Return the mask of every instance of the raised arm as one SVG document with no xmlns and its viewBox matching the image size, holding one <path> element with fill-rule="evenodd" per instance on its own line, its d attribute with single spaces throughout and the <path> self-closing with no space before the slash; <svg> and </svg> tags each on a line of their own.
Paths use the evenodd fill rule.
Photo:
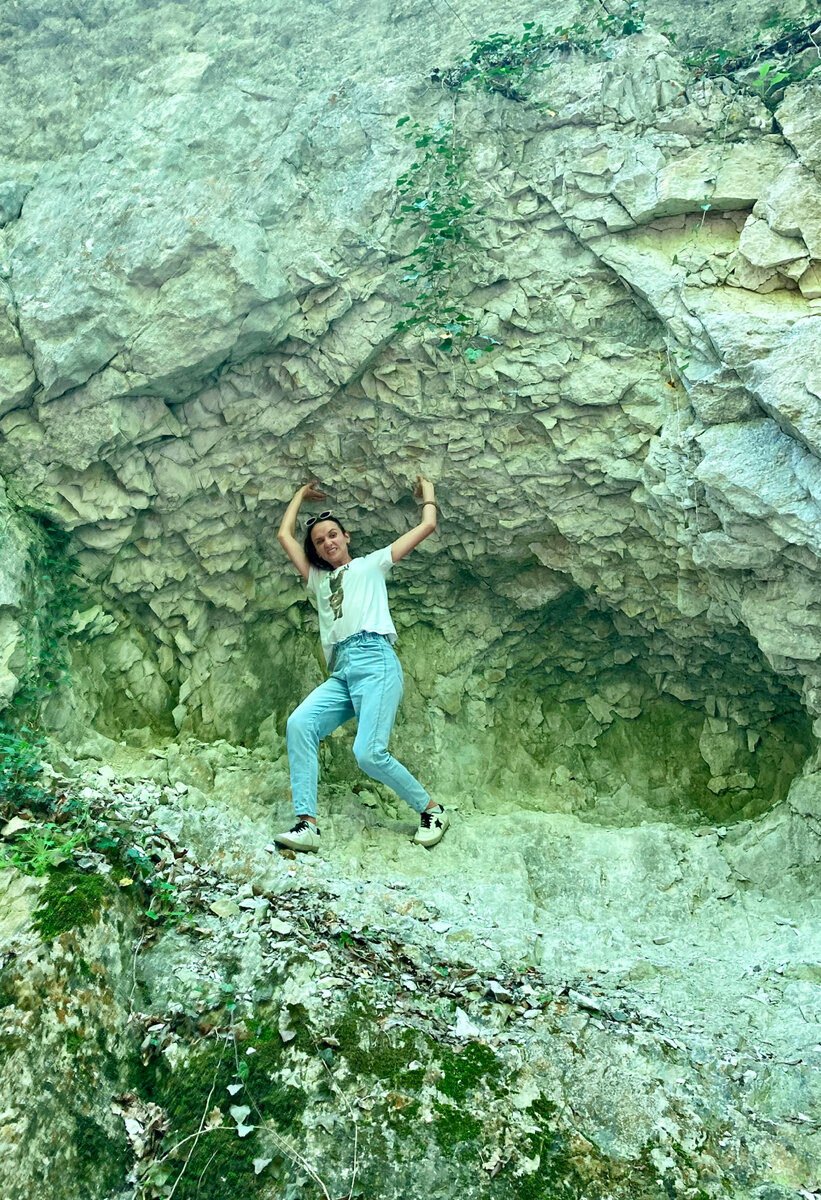
<svg viewBox="0 0 821 1200">
<path fill-rule="evenodd" d="M 435 501 L 433 484 L 427 479 L 420 475 L 417 479 L 417 483 L 414 493 L 415 498 L 421 501 L 422 506 L 421 511 L 422 519 L 419 524 L 398 538 L 391 546 L 391 556 L 394 563 L 400 560 L 436 530 L 438 510 Z"/>
<path fill-rule="evenodd" d="M 291 561 L 306 581 L 308 579 L 310 566 L 302 545 L 296 535 L 296 525 L 300 508 L 304 500 L 321 500 L 327 497 L 316 488 L 317 481 L 313 480 L 298 490 L 292 499 L 283 517 L 277 536 L 277 540 Z"/>
</svg>

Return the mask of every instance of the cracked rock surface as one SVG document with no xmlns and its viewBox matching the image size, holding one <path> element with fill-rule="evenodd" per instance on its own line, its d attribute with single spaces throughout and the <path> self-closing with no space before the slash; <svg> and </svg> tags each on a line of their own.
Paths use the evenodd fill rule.
<svg viewBox="0 0 821 1200">
<path fill-rule="evenodd" d="M 232 1056 L 259 1016 L 297 1057 L 275 1064 L 279 1087 L 319 1088 L 324 1049 L 347 1065 L 326 1115 L 312 1106 L 296 1137 L 309 1162 L 376 1069 L 332 1045 L 355 990 L 355 947 L 376 957 L 366 1002 L 407 1015 L 421 1090 L 391 1076 L 378 1099 L 432 1127 L 437 1156 L 484 1144 L 478 1175 L 458 1174 L 454 1194 L 536 1198 L 556 1182 L 527 1167 L 558 1137 L 577 1193 L 597 1196 L 720 1193 L 765 1200 L 819 1189 L 817 906 L 821 895 L 817 734 L 821 731 L 821 406 L 821 52 L 809 36 L 788 83 L 770 85 L 786 52 L 762 49 L 818 18 L 805 3 L 748 4 L 649 3 L 643 30 L 551 50 L 518 101 L 479 86 L 449 90 L 440 72 L 466 58 L 471 36 L 591 20 L 588 5 L 460 4 L 282 5 L 250 0 L 241 10 L 214 0 L 82 6 L 24 0 L 0 14 L 2 137 L 0 167 L 0 707 L 22 696 L 50 638 L 47 534 L 70 538 L 77 590 L 67 679 L 40 708 L 56 760 L 74 780 L 98 766 L 124 780 L 130 821 L 138 808 L 211 877 L 199 932 L 167 926 L 139 952 L 143 1089 L 136 1086 L 122 981 L 144 928 L 121 894 L 103 917 L 111 958 L 90 981 L 72 963 L 101 957 L 101 926 L 42 947 L 27 924 L 37 888 L 9 875 L 8 937 L 30 937 L 26 969 L 61 992 L 81 985 L 117 1047 L 99 1068 L 118 1107 L 79 1113 L 153 1171 L 152 1187 L 169 1189 L 159 1149 L 182 1102 L 172 1078 L 232 978 L 250 998 L 205 1031 Z M 284 720 L 322 675 L 313 610 L 273 534 L 296 487 L 317 477 L 363 553 L 387 544 L 418 519 L 411 491 L 418 472 L 436 481 L 439 531 L 393 571 L 390 588 L 407 688 L 392 748 L 455 815 L 436 856 L 409 849 L 407 812 L 354 770 L 349 729 L 321 748 L 324 863 L 272 861 L 259 849 L 288 817 Z M 407 115 L 423 129 L 451 127 L 478 215 L 451 287 L 484 347 L 471 357 L 423 328 L 398 333 L 420 230 L 399 216 L 397 181 L 419 152 L 396 124 Z M 494 1107 L 491 1066 L 457 1137 L 441 1046 L 498 1048 L 510 1093 Z M 128 1173 L 122 1159 L 69 1185 L 101 1197 Z M 12 1120 L 11 1145 L 29 1145 L 27 1196 L 40 1143 Z M 450 996 L 436 964 L 482 983 Z M 716 46 L 735 56 L 725 76 L 703 68 Z M 408 948 L 402 971 L 377 947 L 383 937 Z M 354 1187 L 337 1157 L 330 1188 Z M 271 955 L 282 961 L 273 985 L 262 984 Z M 408 1133 L 390 1125 L 398 1163 Z M 92 855 L 77 870 L 107 874 Z"/>
</svg>

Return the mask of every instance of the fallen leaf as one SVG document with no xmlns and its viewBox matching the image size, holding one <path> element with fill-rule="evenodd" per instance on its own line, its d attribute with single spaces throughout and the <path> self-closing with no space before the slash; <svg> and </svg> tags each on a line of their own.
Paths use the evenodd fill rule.
<svg viewBox="0 0 821 1200">
<path fill-rule="evenodd" d="M 472 1021 L 466 1012 L 462 1009 L 457 1007 L 455 1024 L 451 1028 L 458 1038 L 472 1038 L 481 1036 L 483 1032 L 482 1028 Z"/>
<path fill-rule="evenodd" d="M 501 1161 L 501 1154 L 498 1147 L 493 1149 L 493 1151 L 490 1157 L 486 1162 L 482 1162 L 482 1168 L 494 1174 L 496 1169 Z"/>
<path fill-rule="evenodd" d="M 12 817 L 3 827 L 0 833 L 3 837 L 11 837 L 16 833 L 28 828 L 31 823 L 18 817 Z"/>
</svg>

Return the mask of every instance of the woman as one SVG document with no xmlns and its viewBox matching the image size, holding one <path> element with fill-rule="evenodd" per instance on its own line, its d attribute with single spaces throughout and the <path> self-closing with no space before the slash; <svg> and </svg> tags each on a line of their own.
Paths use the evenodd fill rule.
<svg viewBox="0 0 821 1200">
<path fill-rule="evenodd" d="M 317 600 L 321 641 L 331 676 L 311 693 L 291 715 L 287 724 L 287 743 L 296 823 L 291 830 L 275 837 L 276 845 L 299 851 L 316 851 L 321 843 L 317 821 L 317 753 L 320 740 L 356 715 L 358 727 L 353 749 L 358 765 L 366 774 L 388 785 L 421 816 L 413 842 L 429 848 L 439 842 L 449 825 L 449 817 L 387 748 L 403 688 L 402 668 L 392 646 L 396 636 L 387 601 L 386 578 L 392 566 L 436 530 L 437 512 L 432 482 L 419 475 L 415 495 L 421 502 L 421 522 L 388 546 L 358 559 L 349 554 L 350 534 L 329 510 L 307 520 L 304 544 L 297 541 L 296 522 L 302 502 L 325 500 L 315 480 L 299 489 L 286 509 L 277 539 Z"/>
</svg>

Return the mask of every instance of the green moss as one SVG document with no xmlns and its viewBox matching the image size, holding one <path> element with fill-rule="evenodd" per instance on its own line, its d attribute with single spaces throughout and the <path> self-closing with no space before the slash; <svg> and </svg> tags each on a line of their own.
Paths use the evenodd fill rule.
<svg viewBox="0 0 821 1200">
<path fill-rule="evenodd" d="M 627 1200 L 668 1200 L 663 1184 L 659 1181 L 647 1148 L 634 1162 L 613 1159 L 600 1153 L 588 1142 L 574 1144 L 568 1136 L 556 1128 L 557 1107 L 541 1095 L 530 1107 L 529 1114 L 537 1128 L 519 1144 L 524 1157 L 538 1160 L 538 1167 L 532 1174 L 509 1178 L 504 1182 L 502 1194 L 506 1200 Z"/>
<path fill-rule="evenodd" d="M 481 1134 L 481 1123 L 475 1118 L 451 1105 L 437 1103 L 433 1106 L 437 1116 L 432 1128 L 433 1136 L 441 1149 L 448 1152 L 453 1150 L 462 1143 L 476 1142 Z"/>
<path fill-rule="evenodd" d="M 172 1071 L 159 1055 L 146 1064 L 133 1063 L 130 1080 L 143 1099 L 162 1105 L 172 1123 L 164 1141 L 165 1150 L 198 1131 L 205 1111 L 218 1105 L 226 1116 L 231 1105 L 251 1105 L 253 1124 L 273 1123 L 283 1132 L 296 1129 L 308 1103 L 308 1094 L 298 1087 L 280 1082 L 280 1075 L 294 1049 L 295 1041 L 284 1047 L 277 1029 L 263 1022 L 252 1029 L 249 1037 L 237 1041 L 236 1052 L 231 1040 L 209 1040 L 200 1044 L 185 1062 Z M 180 1200 L 244 1200 L 270 1188 L 275 1171 L 283 1168 L 283 1160 L 276 1162 L 261 1175 L 254 1174 L 253 1159 L 261 1154 L 260 1136 L 256 1131 L 240 1139 L 229 1117 L 224 1126 L 200 1136 L 174 1194 Z M 192 1145 L 187 1141 L 169 1161 L 172 1180 L 176 1179 Z M 242 1083 L 242 1089 L 231 1096 L 227 1086 Z M 307 1028 L 303 1025 L 304 1041 L 311 1041 Z"/>
<path fill-rule="evenodd" d="M 308 1100 L 307 1094 L 304 1090 L 288 1085 L 274 1085 L 270 1091 L 257 1102 L 261 1111 L 276 1123 L 280 1129 L 287 1130 L 299 1122 L 305 1110 Z"/>
<path fill-rule="evenodd" d="M 501 1061 L 490 1048 L 480 1042 L 470 1042 L 460 1053 L 446 1048 L 441 1055 L 441 1063 L 443 1077 L 436 1086 L 441 1093 L 456 1101 L 463 1101 L 468 1093 L 484 1083 L 495 1089 L 502 1066 Z"/>
<path fill-rule="evenodd" d="M 420 1084 L 423 1072 L 410 1072 L 406 1069 L 417 1053 L 415 1034 L 407 1029 L 395 1043 L 386 1033 L 373 1026 L 373 1013 L 362 1007 L 346 1014 L 335 1028 L 334 1033 L 339 1045 L 339 1054 L 344 1056 L 351 1070 L 358 1075 L 370 1075 L 387 1082 L 402 1082 L 406 1086 L 412 1086 L 411 1077 Z"/>
<path fill-rule="evenodd" d="M 42 893 L 40 907 L 35 914 L 34 923 L 44 941 L 49 940 L 68 930 L 84 927 L 93 921 L 99 912 L 103 896 L 107 890 L 105 879 L 99 875 L 86 875 L 76 871 L 59 869 L 51 872 L 49 880 Z"/>
<path fill-rule="evenodd" d="M 52 1200 L 61 1200 L 77 1194 L 74 1190 L 76 1182 L 85 1184 L 85 1195 L 103 1195 L 121 1184 L 128 1167 L 129 1153 L 124 1130 L 122 1136 L 113 1136 L 90 1116 L 80 1113 L 75 1118 L 76 1172 L 66 1173 L 67 1184 L 72 1191 L 66 1193 L 54 1188 L 53 1172 L 49 1172 L 48 1181 Z"/>
<path fill-rule="evenodd" d="M 421 1109 L 420 1102 L 408 1100 L 404 1095 L 389 1095 L 382 1117 L 382 1121 L 404 1137 L 411 1138 L 417 1133 L 416 1126 Z"/>
<path fill-rule="evenodd" d="M 426 1070 L 422 1067 L 400 1072 L 396 1077 L 396 1084 L 400 1087 L 406 1090 L 418 1090 L 422 1085 Z"/>
<path fill-rule="evenodd" d="M 143 1098 L 160 1104 L 168 1114 L 171 1123 L 163 1145 L 167 1150 L 199 1130 L 205 1113 L 217 1104 L 226 1115 L 229 1104 L 245 1104 L 243 1091 L 231 1098 L 227 1090 L 228 1085 L 238 1082 L 232 1044 L 210 1042 L 172 1072 L 163 1064 L 157 1064 L 153 1072 L 144 1074 L 140 1082 L 153 1084 Z M 254 1175 L 252 1161 L 257 1153 L 257 1132 L 240 1140 L 230 1119 L 225 1126 L 206 1133 L 193 1145 L 186 1141 L 169 1159 L 172 1180 L 177 1178 L 190 1150 L 190 1158 L 175 1193 L 181 1200 L 231 1200 L 247 1195 L 253 1197 L 260 1189 L 260 1179 Z"/>
<path fill-rule="evenodd" d="M 523 1151 L 528 1158 L 538 1158 L 539 1164 L 536 1171 L 517 1180 L 512 1193 L 516 1200 L 552 1200 L 559 1188 L 580 1190 L 581 1181 L 575 1166 L 569 1159 L 564 1139 L 549 1127 L 555 1122 L 556 1106 L 541 1095 L 531 1105 L 529 1114 L 538 1128 L 524 1142 Z M 573 1190 L 569 1190 L 569 1195 L 574 1195 Z"/>
<path fill-rule="evenodd" d="M 65 1035 L 65 1044 L 67 1051 L 71 1054 L 77 1054 L 83 1045 L 83 1038 L 76 1030 L 68 1030 Z"/>
<path fill-rule="evenodd" d="M 296 1036 L 289 1044 L 290 1051 L 297 1050 L 307 1054 L 315 1054 L 317 1050 L 316 1041 L 311 1031 L 307 1009 L 302 1004 L 290 1004 L 286 1006 L 288 1014 L 290 1027 Z M 259 1036 L 266 1036 L 267 1040 L 275 1044 L 278 1050 L 282 1050 L 282 1043 L 278 1028 L 261 1026 Z"/>
<path fill-rule="evenodd" d="M 271 1171 L 256 1176 L 252 1160 L 261 1153 L 258 1136 L 255 1132 L 240 1140 L 234 1129 L 224 1126 L 204 1135 L 197 1141 L 189 1159 L 188 1153 L 191 1143 L 187 1143 L 174 1157 L 174 1165 L 171 1171 L 171 1180 L 181 1179 L 173 1195 L 184 1200 L 238 1200 L 259 1195 L 264 1189 L 270 1195 Z M 184 1164 L 186 1173 L 181 1174 Z"/>
</svg>

